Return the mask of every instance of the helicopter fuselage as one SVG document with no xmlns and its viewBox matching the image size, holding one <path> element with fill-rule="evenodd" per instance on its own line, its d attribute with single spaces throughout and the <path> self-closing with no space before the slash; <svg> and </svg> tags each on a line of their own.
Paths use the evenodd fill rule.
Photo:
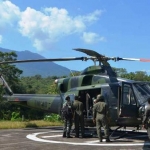
<svg viewBox="0 0 150 150">
<path fill-rule="evenodd" d="M 93 121 L 92 123 L 93 118 L 92 117 L 93 100 L 98 94 L 102 94 L 105 98 L 105 100 L 108 106 L 110 115 L 109 115 L 108 119 L 111 126 L 117 126 L 115 125 L 124 126 L 134 126 L 136 127 L 142 124 L 142 119 L 144 111 L 143 111 L 146 106 L 146 101 L 147 99 L 150 95 L 150 89 L 149 82 L 142 82 L 125 79 L 120 78 L 116 78 L 110 77 L 106 75 L 81 75 L 83 76 L 79 76 L 68 78 L 58 80 L 57 82 L 60 92 L 63 96 L 65 100 L 65 96 L 70 95 L 72 102 L 74 99 L 74 95 L 77 95 L 81 97 L 81 101 L 83 102 L 84 106 L 84 110 L 85 122 L 86 126 L 94 126 Z M 89 97 L 87 95 L 88 93 Z"/>
</svg>

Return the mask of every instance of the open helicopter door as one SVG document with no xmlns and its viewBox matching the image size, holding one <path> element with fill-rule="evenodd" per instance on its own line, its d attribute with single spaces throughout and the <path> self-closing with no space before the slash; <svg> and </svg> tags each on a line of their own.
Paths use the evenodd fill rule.
<svg viewBox="0 0 150 150">
<path fill-rule="evenodd" d="M 128 126 L 139 125 L 138 114 L 138 107 L 136 99 L 133 88 L 131 83 L 123 82 L 122 83 L 121 96 L 119 100 L 118 107 L 118 121 L 117 119 L 118 124 L 124 126 Z"/>
</svg>

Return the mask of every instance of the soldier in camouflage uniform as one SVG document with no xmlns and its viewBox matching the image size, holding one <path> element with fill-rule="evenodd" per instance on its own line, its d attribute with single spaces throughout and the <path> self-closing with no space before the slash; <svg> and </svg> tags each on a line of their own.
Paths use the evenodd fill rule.
<svg viewBox="0 0 150 150">
<path fill-rule="evenodd" d="M 81 138 L 85 137 L 84 136 L 84 121 L 83 108 L 83 104 L 81 101 L 80 102 L 78 98 L 80 97 L 76 96 L 75 95 L 75 100 L 73 104 L 74 113 L 74 117 L 75 129 L 76 136 L 74 137 L 79 137 L 79 124 L 81 128 Z"/>
<path fill-rule="evenodd" d="M 104 132 L 106 140 L 106 142 L 107 142 L 111 141 L 109 139 L 109 130 L 107 118 L 108 113 L 108 109 L 106 103 L 104 101 L 104 96 L 100 95 L 97 96 L 97 101 L 95 105 L 94 103 L 93 112 L 93 122 L 96 123 L 97 133 L 98 137 L 100 141 L 101 142 L 102 142 L 102 138 L 101 127 L 105 128 L 104 129 Z"/>
<path fill-rule="evenodd" d="M 70 98 L 68 95 L 65 100 L 67 101 L 63 104 L 63 106 L 62 110 L 67 104 L 69 108 L 72 112 L 72 115 L 68 115 L 70 116 L 66 118 L 65 116 L 64 119 L 64 124 L 63 133 L 63 137 L 71 138 L 70 133 L 70 132 L 72 125 L 73 114 L 72 103 L 70 102 Z"/>
</svg>

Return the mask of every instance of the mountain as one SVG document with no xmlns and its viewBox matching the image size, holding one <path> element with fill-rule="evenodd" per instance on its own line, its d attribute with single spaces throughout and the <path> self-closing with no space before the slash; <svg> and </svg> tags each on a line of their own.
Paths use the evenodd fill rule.
<svg viewBox="0 0 150 150">
<path fill-rule="evenodd" d="M 23 71 L 22 77 L 23 76 L 31 76 L 38 75 L 36 74 L 43 76 L 41 77 L 56 76 L 64 76 L 64 75 L 68 76 L 70 74 L 70 70 L 67 68 L 57 64 L 53 62 L 37 62 L 31 63 L 32 62 L 28 63 L 24 63 L 16 64 L 17 68 L 18 68 Z M 34 53 L 28 50 L 22 51 L 18 51 L 2 48 L 0 46 L 0 51 L 5 52 L 9 52 L 13 51 L 16 52 L 17 56 L 18 56 L 17 58 L 18 60 L 35 59 L 42 59 L 46 58 L 36 53 Z"/>
</svg>

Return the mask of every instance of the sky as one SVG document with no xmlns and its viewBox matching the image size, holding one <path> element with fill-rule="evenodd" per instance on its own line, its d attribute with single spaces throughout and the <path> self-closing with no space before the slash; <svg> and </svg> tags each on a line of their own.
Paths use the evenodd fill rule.
<svg viewBox="0 0 150 150">
<path fill-rule="evenodd" d="M 0 0 L 0 47 L 13 50 L 20 51 L 28 50 L 32 52 L 37 53 L 47 58 L 54 58 L 77 57 L 87 56 L 86 54 L 73 50 L 73 48 L 84 48 L 93 50 L 103 55 L 111 57 L 132 58 L 146 58 L 150 59 L 150 8 L 149 10 L 150 0 L 139 1 L 135 0 L 130 1 L 128 0 L 83 0 L 79 1 L 75 0 L 40 0 L 36 1 L 26 0 Z M 121 68 L 125 68 L 128 72 L 145 71 L 150 74 L 150 62 L 126 61 L 117 61 L 119 62 L 109 61 L 112 67 Z M 94 64 L 90 60 L 85 62 L 79 61 L 59 62 L 54 62 L 72 70 L 78 70 L 80 71 Z"/>
</svg>

